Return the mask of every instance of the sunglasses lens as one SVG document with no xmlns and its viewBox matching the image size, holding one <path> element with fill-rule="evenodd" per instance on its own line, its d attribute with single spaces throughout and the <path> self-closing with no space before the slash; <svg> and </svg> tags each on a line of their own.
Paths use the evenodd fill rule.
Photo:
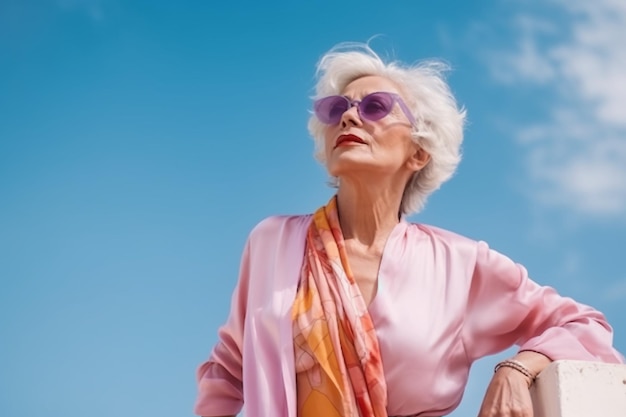
<svg viewBox="0 0 626 417">
<path fill-rule="evenodd" d="M 317 117 L 322 123 L 329 124 L 337 124 L 343 114 L 348 108 L 349 104 L 346 98 L 341 96 L 329 96 L 316 101 L 314 104 L 314 110 Z"/>
<path fill-rule="evenodd" d="M 394 104 L 394 97 L 391 95 L 383 93 L 373 93 L 363 98 L 359 106 L 360 113 L 366 119 L 374 121 L 381 119 L 390 113 Z"/>
<path fill-rule="evenodd" d="M 381 92 L 366 95 L 358 105 L 360 116 L 367 120 L 374 121 L 381 119 L 390 113 L 395 103 L 395 96 L 389 93 Z M 314 110 L 317 117 L 322 123 L 333 125 L 339 123 L 343 114 L 349 109 L 351 105 L 349 101 L 345 96 L 328 96 L 318 100 L 314 104 Z"/>
</svg>

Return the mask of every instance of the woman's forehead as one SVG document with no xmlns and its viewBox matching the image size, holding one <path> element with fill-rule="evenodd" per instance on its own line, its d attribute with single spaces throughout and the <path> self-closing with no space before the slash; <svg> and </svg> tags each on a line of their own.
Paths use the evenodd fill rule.
<svg viewBox="0 0 626 417">
<path fill-rule="evenodd" d="M 347 84 L 345 88 L 342 90 L 341 94 L 353 99 L 362 97 L 368 94 L 381 91 L 390 92 L 401 94 L 401 92 L 396 83 L 384 77 L 375 75 L 366 75 L 368 76 L 363 76 L 356 79 Z"/>
</svg>

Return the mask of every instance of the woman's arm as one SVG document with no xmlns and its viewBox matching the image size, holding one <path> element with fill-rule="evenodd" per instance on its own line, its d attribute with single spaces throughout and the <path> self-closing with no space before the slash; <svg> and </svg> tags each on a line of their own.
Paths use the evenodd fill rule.
<svg viewBox="0 0 626 417">
<path fill-rule="evenodd" d="M 249 275 L 249 258 L 250 244 L 248 240 L 243 252 L 238 283 L 232 295 L 230 312 L 227 321 L 219 330 L 218 335 L 219 339 L 208 360 L 199 367 L 197 372 L 198 388 L 198 395 L 194 409 L 196 415 L 207 416 L 236 415 L 243 408 L 243 387 L 242 354 L 244 324 L 248 297 Z"/>
<path fill-rule="evenodd" d="M 526 270 L 503 255 L 489 249 L 485 243 L 479 243 L 463 333 L 469 361 L 504 350 L 516 343 L 521 347 L 519 353 L 503 366 L 498 366 L 487 389 L 478 417 L 530 417 L 534 414 L 529 389 L 536 376 L 553 360 L 564 359 L 588 360 L 620 363 L 624 359 L 612 346 L 612 330 L 603 315 L 592 308 L 557 294 L 552 288 L 540 286 L 528 278 Z"/>
<path fill-rule="evenodd" d="M 603 314 L 593 308 L 559 295 L 553 288 L 541 286 L 529 278 L 525 268 L 499 253 L 489 249 L 485 243 L 479 242 L 476 263 L 472 279 L 463 331 L 464 341 L 469 360 L 473 361 L 481 357 L 503 351 L 516 343 L 522 351 L 532 351 L 543 354 L 552 360 L 566 359 L 621 363 L 625 359 L 612 347 L 612 330 Z"/>
</svg>

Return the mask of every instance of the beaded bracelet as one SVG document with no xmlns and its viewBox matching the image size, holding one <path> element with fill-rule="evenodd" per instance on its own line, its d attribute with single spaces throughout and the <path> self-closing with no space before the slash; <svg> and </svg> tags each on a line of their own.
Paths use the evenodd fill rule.
<svg viewBox="0 0 626 417">
<path fill-rule="evenodd" d="M 526 376 L 529 380 L 529 388 L 535 380 L 535 377 L 529 369 L 520 362 L 512 359 L 508 359 L 501 362 L 496 365 L 494 369 L 494 373 L 498 371 L 501 367 L 508 367 L 516 370 Z"/>
</svg>

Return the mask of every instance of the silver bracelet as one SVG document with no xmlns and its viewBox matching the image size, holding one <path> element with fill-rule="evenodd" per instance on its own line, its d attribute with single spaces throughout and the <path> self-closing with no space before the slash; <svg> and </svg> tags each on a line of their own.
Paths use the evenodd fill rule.
<svg viewBox="0 0 626 417">
<path fill-rule="evenodd" d="M 516 370 L 526 376 L 529 380 L 529 388 L 534 381 L 536 376 L 532 374 L 532 372 L 524 365 L 520 362 L 516 360 L 512 359 L 507 359 L 497 364 L 494 369 L 494 373 L 498 371 L 501 367 L 508 367 Z"/>
</svg>

